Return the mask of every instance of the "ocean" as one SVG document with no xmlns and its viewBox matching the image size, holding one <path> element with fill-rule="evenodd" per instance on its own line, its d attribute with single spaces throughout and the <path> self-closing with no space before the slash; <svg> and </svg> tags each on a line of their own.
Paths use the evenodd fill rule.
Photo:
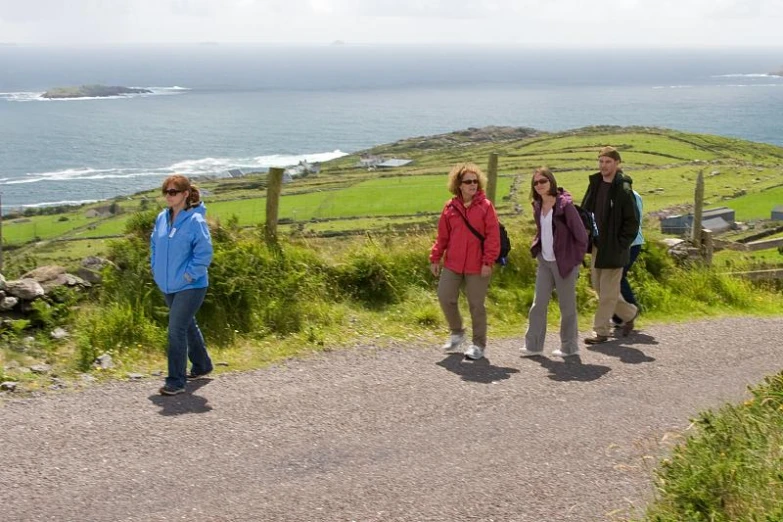
<svg viewBox="0 0 783 522">
<path fill-rule="evenodd" d="M 470 47 L 337 45 L 301 46 L 199 44 L 193 45 L 85 47 L 0 46 L 0 192 L 4 211 L 16 208 L 100 200 L 155 187 L 170 173 L 225 176 L 228 169 L 256 170 L 295 164 L 300 160 L 323 161 L 399 139 L 490 125 L 525 126 L 550 132 L 592 125 L 643 125 L 714 134 L 783 145 L 783 77 L 768 74 L 783 69 L 783 49 L 646 50 L 642 49 L 549 49 L 479 46 Z M 74 100 L 44 100 L 38 97 L 49 88 L 86 84 L 118 85 L 149 88 L 153 93 L 110 98 Z"/>
</svg>

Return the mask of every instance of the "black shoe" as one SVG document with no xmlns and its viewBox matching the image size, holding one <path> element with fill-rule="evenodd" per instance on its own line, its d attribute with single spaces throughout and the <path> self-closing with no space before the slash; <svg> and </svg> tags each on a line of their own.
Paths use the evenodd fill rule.
<svg viewBox="0 0 783 522">
<path fill-rule="evenodd" d="M 184 393 L 186 391 L 184 387 L 180 388 L 173 387 L 168 385 L 165 385 L 159 389 L 160 395 L 172 396 Z"/>
<path fill-rule="evenodd" d="M 622 336 L 625 337 L 629 335 L 634 329 L 635 325 L 635 321 L 639 315 L 638 309 L 636 313 L 631 320 L 627 321 L 622 325 L 621 330 Z"/>
<path fill-rule="evenodd" d="M 203 378 L 211 374 L 212 370 L 202 373 L 195 373 L 191 371 L 191 372 L 186 375 L 186 379 L 189 380 L 195 380 Z"/>
</svg>

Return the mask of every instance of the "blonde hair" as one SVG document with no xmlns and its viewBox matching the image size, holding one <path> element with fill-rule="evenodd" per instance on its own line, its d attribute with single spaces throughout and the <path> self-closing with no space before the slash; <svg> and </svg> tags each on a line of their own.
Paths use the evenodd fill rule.
<svg viewBox="0 0 783 522">
<path fill-rule="evenodd" d="M 181 192 L 188 191 L 189 193 L 187 200 L 186 209 L 198 205 L 201 201 L 200 192 L 197 186 L 191 183 L 187 176 L 176 174 L 167 177 L 163 182 L 161 189 L 163 193 L 172 185 Z"/>
<path fill-rule="evenodd" d="M 487 177 L 476 164 L 469 162 L 461 163 L 454 165 L 448 175 L 448 189 L 452 194 L 457 195 L 461 194 L 460 187 L 462 183 L 463 176 L 468 173 L 476 174 L 479 182 L 478 187 L 479 189 L 484 190 L 487 183 Z"/>
</svg>

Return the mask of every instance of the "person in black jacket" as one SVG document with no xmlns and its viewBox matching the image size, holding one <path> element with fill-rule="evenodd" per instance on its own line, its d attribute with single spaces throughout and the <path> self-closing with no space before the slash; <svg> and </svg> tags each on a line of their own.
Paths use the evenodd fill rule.
<svg viewBox="0 0 783 522">
<path fill-rule="evenodd" d="M 636 210 L 636 205 L 630 185 L 624 178 L 620 165 L 622 157 L 614 147 L 603 147 L 599 153 L 599 172 L 590 176 L 587 190 L 581 206 L 594 214 L 598 230 L 598 238 L 594 240 L 592 248 L 591 273 L 591 282 L 599 298 L 593 326 L 593 334 L 585 339 L 586 344 L 599 344 L 607 341 L 611 332 L 611 319 L 614 312 L 623 322 L 622 333 L 626 337 L 633 329 L 638 310 L 636 306 L 626 302 L 621 295 L 620 286 L 624 266 L 628 265 L 630 258 L 630 247 L 637 235 L 639 226 Z"/>
</svg>

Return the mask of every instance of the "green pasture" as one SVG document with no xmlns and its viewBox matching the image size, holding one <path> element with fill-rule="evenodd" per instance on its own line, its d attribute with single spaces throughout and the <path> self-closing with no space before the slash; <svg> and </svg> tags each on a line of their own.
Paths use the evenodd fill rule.
<svg viewBox="0 0 783 522">
<path fill-rule="evenodd" d="M 735 219 L 738 221 L 750 221 L 760 219 L 770 219 L 772 210 L 776 207 L 783 205 L 783 187 L 777 187 L 772 189 L 746 195 L 735 198 L 730 201 L 721 202 L 711 206 L 710 208 L 724 206 L 731 208 L 735 211 Z"/>
</svg>

